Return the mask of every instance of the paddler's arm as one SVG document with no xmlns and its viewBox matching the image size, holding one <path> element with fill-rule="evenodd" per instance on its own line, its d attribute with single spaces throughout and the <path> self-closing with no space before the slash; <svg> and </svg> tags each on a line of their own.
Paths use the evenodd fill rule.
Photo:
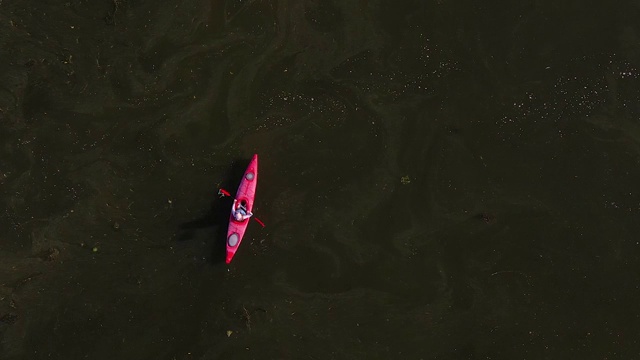
<svg viewBox="0 0 640 360">
<path fill-rule="evenodd" d="M 234 202 L 232 206 L 231 211 L 232 216 L 234 216 L 235 218 L 237 210 L 237 205 L 236 207 L 237 200 L 235 199 L 234 198 Z"/>
</svg>

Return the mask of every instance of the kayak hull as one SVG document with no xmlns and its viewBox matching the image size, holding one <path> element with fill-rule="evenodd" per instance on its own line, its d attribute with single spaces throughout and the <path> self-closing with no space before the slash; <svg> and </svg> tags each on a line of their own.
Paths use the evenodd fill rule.
<svg viewBox="0 0 640 360">
<path fill-rule="evenodd" d="M 253 212 L 253 207 L 258 176 L 258 155 L 254 154 L 244 174 L 237 191 L 235 197 L 238 203 L 242 203 L 249 212 Z M 238 222 L 229 212 L 229 224 L 226 241 L 226 263 L 230 264 L 241 243 L 251 218 Z"/>
</svg>

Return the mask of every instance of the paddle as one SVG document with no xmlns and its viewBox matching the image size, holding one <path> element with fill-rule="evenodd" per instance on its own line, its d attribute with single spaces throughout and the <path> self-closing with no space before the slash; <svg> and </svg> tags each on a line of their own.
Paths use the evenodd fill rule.
<svg viewBox="0 0 640 360">
<path fill-rule="evenodd" d="M 220 198 L 225 197 L 230 197 L 231 195 L 229 192 L 224 189 L 220 188 L 218 192 L 218 194 Z M 255 221 L 259 223 L 263 228 L 266 226 L 263 221 L 262 221 L 256 217 L 252 217 Z"/>
</svg>

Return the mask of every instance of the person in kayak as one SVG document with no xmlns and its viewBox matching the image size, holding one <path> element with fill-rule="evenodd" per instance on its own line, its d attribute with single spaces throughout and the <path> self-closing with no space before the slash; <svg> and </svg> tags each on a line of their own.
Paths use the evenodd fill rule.
<svg viewBox="0 0 640 360">
<path fill-rule="evenodd" d="M 234 202 L 232 208 L 232 215 L 235 220 L 240 222 L 250 218 L 250 217 L 254 214 L 249 211 L 246 208 L 241 202 L 239 205 L 237 199 L 234 199 Z"/>
</svg>

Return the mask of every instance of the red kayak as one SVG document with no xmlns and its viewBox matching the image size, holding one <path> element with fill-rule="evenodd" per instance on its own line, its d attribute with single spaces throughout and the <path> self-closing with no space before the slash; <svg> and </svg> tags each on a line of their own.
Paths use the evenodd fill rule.
<svg viewBox="0 0 640 360">
<path fill-rule="evenodd" d="M 238 204 L 242 204 L 248 212 L 252 212 L 257 183 L 258 171 L 258 155 L 255 154 L 248 166 L 241 181 L 235 197 Z M 248 225 L 250 219 L 246 219 L 238 222 L 232 215 L 230 215 L 227 235 L 226 252 L 226 264 L 230 263 L 240 245 Z"/>
</svg>

